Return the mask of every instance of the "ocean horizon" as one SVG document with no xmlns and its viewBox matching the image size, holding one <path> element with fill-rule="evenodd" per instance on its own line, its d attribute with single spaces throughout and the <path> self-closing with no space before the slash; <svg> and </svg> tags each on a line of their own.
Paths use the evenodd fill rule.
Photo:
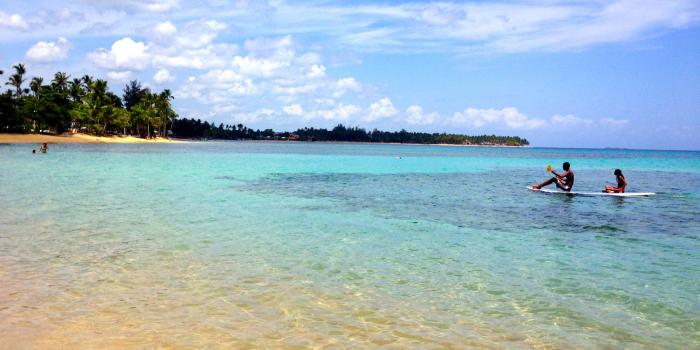
<svg viewBox="0 0 700 350">
<path fill-rule="evenodd" d="M 583 348 L 688 349 L 700 347 L 700 189 L 700 151 L 517 147 L 436 147 L 432 145 L 369 144 L 363 143 L 212 141 L 170 144 L 50 144 L 48 154 L 30 154 L 36 145 L 0 145 L 0 348 L 437 348 L 560 349 Z M 567 160 L 576 174 L 575 191 L 598 191 L 615 180 L 613 170 L 622 169 L 629 184 L 627 192 L 656 192 L 655 196 L 640 198 L 581 197 L 535 193 L 525 188 L 551 177 L 545 170 L 550 163 L 558 172 Z"/>
</svg>

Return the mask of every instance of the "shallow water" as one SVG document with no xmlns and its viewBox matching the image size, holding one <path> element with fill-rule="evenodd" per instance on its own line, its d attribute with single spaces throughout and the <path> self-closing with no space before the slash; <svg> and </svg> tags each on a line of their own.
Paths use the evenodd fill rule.
<svg viewBox="0 0 700 350">
<path fill-rule="evenodd" d="M 47 155 L 31 155 L 32 146 L 0 145 L 0 348 L 143 348 L 149 346 L 183 348 L 310 348 L 540 348 L 696 348 L 700 346 L 700 152 L 557 149 L 514 149 L 383 145 L 243 142 L 211 142 L 168 145 L 53 145 Z M 572 162 L 577 190 L 596 190 L 614 179 L 612 169 L 622 168 L 630 184 L 628 191 L 651 191 L 659 194 L 649 198 L 605 198 L 556 196 L 526 191 L 525 186 L 544 180 L 546 164 L 558 165 L 565 160 Z"/>
</svg>

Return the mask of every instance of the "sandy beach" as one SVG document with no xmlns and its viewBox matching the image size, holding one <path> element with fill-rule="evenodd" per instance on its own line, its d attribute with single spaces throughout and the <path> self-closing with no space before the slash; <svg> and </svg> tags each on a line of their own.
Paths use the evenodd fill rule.
<svg viewBox="0 0 700 350">
<path fill-rule="evenodd" d="M 122 144 L 143 143 L 182 143 L 188 141 L 182 140 L 177 140 L 161 138 L 146 139 L 130 136 L 96 136 L 79 133 L 68 136 L 61 136 L 38 134 L 14 134 L 0 133 L 0 144 L 15 144 L 48 143 L 52 144 L 79 143 L 118 143 Z"/>
</svg>

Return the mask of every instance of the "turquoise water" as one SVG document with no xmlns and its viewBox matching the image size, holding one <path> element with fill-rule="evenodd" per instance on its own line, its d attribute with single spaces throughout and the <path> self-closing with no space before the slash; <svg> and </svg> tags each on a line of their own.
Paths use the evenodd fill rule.
<svg viewBox="0 0 700 350">
<path fill-rule="evenodd" d="M 688 349 L 700 346 L 700 152 L 685 152 L 527 148 L 519 149 L 381 145 L 241 142 L 210 142 L 186 144 L 130 145 L 52 145 L 47 155 L 31 155 L 32 145 L 0 145 L 0 348 L 90 347 L 115 348 L 173 347 L 336 348 L 595 348 Z M 651 198 L 605 198 L 556 196 L 526 191 L 525 186 L 545 180 L 547 163 L 557 166 L 566 159 L 577 174 L 575 189 L 593 191 L 614 180 L 613 169 L 621 168 L 629 181 L 628 191 L 658 192 Z"/>
</svg>

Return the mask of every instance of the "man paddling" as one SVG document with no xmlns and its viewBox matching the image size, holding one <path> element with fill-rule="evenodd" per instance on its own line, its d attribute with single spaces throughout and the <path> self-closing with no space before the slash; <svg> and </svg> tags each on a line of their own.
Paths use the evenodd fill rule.
<svg viewBox="0 0 700 350">
<path fill-rule="evenodd" d="M 534 189 L 539 189 L 542 187 L 555 183 L 557 187 L 566 192 L 570 192 L 572 187 L 574 183 L 574 173 L 570 169 L 570 164 L 564 161 L 563 166 L 564 173 L 559 174 L 553 170 L 550 172 L 555 176 L 539 184 L 531 186 Z"/>
</svg>

